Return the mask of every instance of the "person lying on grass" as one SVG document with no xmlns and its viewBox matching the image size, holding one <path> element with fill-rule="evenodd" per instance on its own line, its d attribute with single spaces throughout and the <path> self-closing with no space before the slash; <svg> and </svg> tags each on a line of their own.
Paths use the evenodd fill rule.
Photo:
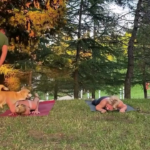
<svg viewBox="0 0 150 150">
<path fill-rule="evenodd" d="M 38 111 L 39 102 L 39 98 L 38 94 L 35 94 L 35 96 L 33 100 L 20 100 L 15 103 L 14 103 L 9 100 L 6 101 L 8 106 L 9 106 L 11 113 L 10 115 L 16 115 L 14 114 L 22 115 L 37 114 L 41 113 Z"/>
<path fill-rule="evenodd" d="M 124 113 L 126 111 L 127 107 L 127 105 L 122 102 L 117 96 L 106 96 L 102 97 L 96 100 L 96 99 L 92 101 L 92 104 L 96 106 L 96 110 L 102 112 L 100 113 L 104 113 L 108 111 L 119 110 L 119 112 Z"/>
</svg>

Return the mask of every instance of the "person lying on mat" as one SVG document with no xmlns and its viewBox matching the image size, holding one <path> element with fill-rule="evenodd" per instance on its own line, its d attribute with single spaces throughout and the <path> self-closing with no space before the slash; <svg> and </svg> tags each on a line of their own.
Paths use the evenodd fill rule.
<svg viewBox="0 0 150 150">
<path fill-rule="evenodd" d="M 15 103 L 13 103 L 9 100 L 7 100 L 7 105 L 9 106 L 11 113 L 12 111 L 11 115 L 19 114 L 20 115 L 28 115 L 32 113 L 33 114 L 39 114 L 40 112 L 38 110 L 39 102 L 39 98 L 38 94 L 35 94 L 35 96 L 33 100 L 20 100 Z"/>
<path fill-rule="evenodd" d="M 96 106 L 96 110 L 102 112 L 100 113 L 104 113 L 108 111 L 119 110 L 119 112 L 124 113 L 126 111 L 127 107 L 127 105 L 122 102 L 117 96 L 105 96 L 100 98 L 96 100 L 91 101 L 93 102 L 91 103 Z"/>
</svg>

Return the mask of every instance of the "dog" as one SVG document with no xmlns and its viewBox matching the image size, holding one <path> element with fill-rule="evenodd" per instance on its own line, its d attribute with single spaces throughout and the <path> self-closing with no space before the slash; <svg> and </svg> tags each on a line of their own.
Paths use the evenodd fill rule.
<svg viewBox="0 0 150 150">
<path fill-rule="evenodd" d="M 22 89 L 21 90 L 17 92 L 13 91 L 0 91 L 0 106 L 2 109 L 4 104 L 5 105 L 7 100 L 12 102 L 13 103 L 14 103 L 19 100 L 24 100 L 31 97 L 30 90 L 24 88 Z"/>
</svg>

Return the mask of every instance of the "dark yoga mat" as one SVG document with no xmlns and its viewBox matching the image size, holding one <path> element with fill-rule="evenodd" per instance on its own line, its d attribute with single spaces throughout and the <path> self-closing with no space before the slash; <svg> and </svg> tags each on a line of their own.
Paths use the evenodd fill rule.
<svg viewBox="0 0 150 150">
<path fill-rule="evenodd" d="M 39 110 L 40 114 L 36 114 L 24 115 L 25 116 L 43 116 L 48 115 L 50 111 L 53 107 L 55 103 L 55 101 L 53 100 L 49 100 L 51 101 L 44 101 L 39 103 Z M 10 116 L 11 112 L 10 110 L 6 110 L 4 113 L 0 114 L 0 117 L 7 117 L 5 116 L 11 117 L 15 117 L 20 115 L 11 115 Z"/>
<path fill-rule="evenodd" d="M 85 100 L 85 101 L 90 108 L 91 111 L 96 111 L 95 106 L 91 103 L 93 102 L 89 100 Z M 127 104 L 127 108 L 126 112 L 130 111 L 134 111 L 136 110 L 132 107 L 128 105 Z"/>
</svg>

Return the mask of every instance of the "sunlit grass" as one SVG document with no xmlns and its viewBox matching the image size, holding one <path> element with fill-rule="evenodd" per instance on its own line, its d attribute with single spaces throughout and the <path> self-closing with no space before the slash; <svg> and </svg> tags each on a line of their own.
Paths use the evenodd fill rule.
<svg viewBox="0 0 150 150">
<path fill-rule="evenodd" d="M 135 108 L 139 108 L 143 113 L 135 111 L 136 112 L 129 112 L 122 114 L 116 112 L 112 112 L 104 114 L 97 112 L 91 112 L 87 104 L 82 100 L 72 100 L 56 101 L 55 105 L 48 116 L 38 117 L 17 117 L 13 118 L 9 117 L 1 117 L 0 126 L 0 132 L 1 140 L 0 149 L 13 150 L 13 149 L 24 150 L 26 149 L 31 150 L 81 150 L 99 150 L 103 149 L 112 150 L 142 150 L 140 149 L 149 150 L 150 148 L 150 130 L 149 126 L 150 118 L 149 112 L 150 104 L 149 100 L 140 100 L 125 100 L 125 103 L 129 104 Z M 7 107 L 4 108 L 7 109 Z"/>
</svg>

